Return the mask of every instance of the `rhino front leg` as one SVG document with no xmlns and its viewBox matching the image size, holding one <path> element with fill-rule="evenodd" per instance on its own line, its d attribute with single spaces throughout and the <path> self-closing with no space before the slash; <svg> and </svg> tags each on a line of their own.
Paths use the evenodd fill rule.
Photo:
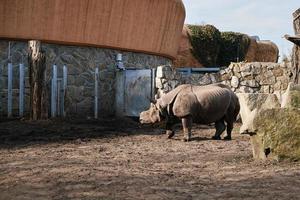
<svg viewBox="0 0 300 200">
<path fill-rule="evenodd" d="M 191 136 L 192 122 L 192 117 L 188 116 L 189 117 L 182 118 L 182 123 L 184 135 L 183 141 L 187 142 L 191 140 Z"/>
<path fill-rule="evenodd" d="M 226 128 L 223 118 L 222 120 L 215 122 L 215 126 L 216 130 L 215 134 L 212 138 L 212 139 L 217 140 L 221 140 L 221 135 L 224 131 Z"/>
</svg>

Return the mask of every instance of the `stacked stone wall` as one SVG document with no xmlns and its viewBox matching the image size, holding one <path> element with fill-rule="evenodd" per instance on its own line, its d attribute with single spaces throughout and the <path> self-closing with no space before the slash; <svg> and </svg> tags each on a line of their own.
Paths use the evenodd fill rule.
<svg viewBox="0 0 300 200">
<path fill-rule="evenodd" d="M 157 97 L 161 96 L 162 94 L 166 93 L 177 86 L 181 84 L 185 84 L 204 85 L 221 82 L 231 87 L 234 92 L 241 93 L 281 93 L 286 90 L 291 79 L 292 75 L 291 64 L 289 63 L 281 63 L 259 62 L 254 62 L 252 63 L 233 63 L 227 68 L 222 68 L 219 72 L 215 73 L 201 73 L 197 72 L 187 74 L 178 72 L 178 69 L 174 69 L 170 66 L 161 66 L 157 68 L 156 84 L 157 92 Z"/>
</svg>

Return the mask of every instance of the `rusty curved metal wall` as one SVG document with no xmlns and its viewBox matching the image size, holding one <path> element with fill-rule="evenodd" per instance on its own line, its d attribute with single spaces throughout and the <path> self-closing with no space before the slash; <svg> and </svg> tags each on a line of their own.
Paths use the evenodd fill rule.
<svg viewBox="0 0 300 200">
<path fill-rule="evenodd" d="M 0 0 L 0 38 L 19 39 L 36 39 L 53 43 L 95 46 L 147 53 L 165 56 L 172 58 L 176 56 L 185 16 L 185 11 L 184 6 L 181 0 Z"/>
</svg>

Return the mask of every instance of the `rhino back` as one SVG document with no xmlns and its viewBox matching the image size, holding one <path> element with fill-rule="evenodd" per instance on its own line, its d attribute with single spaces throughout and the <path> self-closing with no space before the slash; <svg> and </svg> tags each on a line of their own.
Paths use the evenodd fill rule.
<svg viewBox="0 0 300 200">
<path fill-rule="evenodd" d="M 159 103 L 161 108 L 164 108 L 173 103 L 176 97 L 180 91 L 191 91 L 191 87 L 193 87 L 189 84 L 182 84 L 184 85 L 180 85 L 166 94 L 164 95 L 159 99 L 158 98 L 158 103 Z"/>
<path fill-rule="evenodd" d="M 173 108 L 173 113 L 178 117 L 183 117 L 188 115 L 192 115 L 194 122 L 199 123 L 211 123 L 216 121 L 224 117 L 229 107 L 231 100 L 231 94 L 229 90 L 225 88 L 223 88 L 216 86 L 210 85 L 208 86 L 192 86 L 192 89 L 189 91 L 183 90 L 179 92 L 175 100 Z"/>
</svg>

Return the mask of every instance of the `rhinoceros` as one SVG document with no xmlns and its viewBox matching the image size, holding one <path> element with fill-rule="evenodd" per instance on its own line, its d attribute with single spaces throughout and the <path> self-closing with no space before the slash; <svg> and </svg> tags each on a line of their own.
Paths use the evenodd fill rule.
<svg viewBox="0 0 300 200">
<path fill-rule="evenodd" d="M 172 128 L 174 124 L 174 119 L 181 119 L 184 134 L 183 141 L 191 141 L 191 135 L 192 123 L 203 124 L 208 124 L 215 123 L 216 132 L 212 139 L 221 140 L 221 135 L 227 127 L 227 135 L 223 138 L 231 141 L 231 133 L 233 128 L 233 124 L 236 120 L 240 107 L 238 99 L 234 92 L 227 86 L 219 83 L 220 84 L 214 84 L 203 86 L 197 86 L 188 84 L 180 85 L 163 96 L 156 101 L 151 103 L 149 110 L 140 113 L 140 122 L 143 124 L 160 122 L 165 119 L 166 121 L 166 133 L 169 139 L 176 135 Z"/>
</svg>

